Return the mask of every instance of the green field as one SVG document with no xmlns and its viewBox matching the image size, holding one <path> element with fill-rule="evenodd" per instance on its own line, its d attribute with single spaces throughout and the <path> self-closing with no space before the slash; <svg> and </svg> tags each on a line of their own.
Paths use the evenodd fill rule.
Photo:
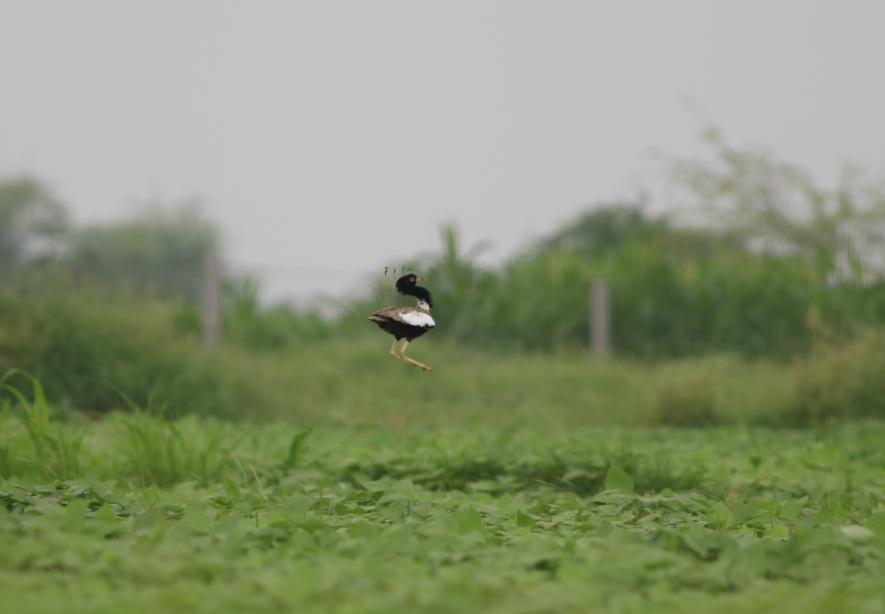
<svg viewBox="0 0 885 614">
<path fill-rule="evenodd" d="M 653 129 L 642 164 L 619 180 L 588 160 L 624 162 L 643 125 L 611 117 L 627 138 L 601 140 L 592 122 L 603 107 L 574 98 L 586 80 L 610 103 L 642 76 L 617 65 L 645 43 L 666 54 L 663 7 L 651 27 L 625 20 L 624 48 L 602 59 L 617 88 L 604 87 L 599 70 L 584 70 L 582 23 L 557 24 L 563 6 L 533 24 L 523 6 L 502 2 L 494 11 L 473 2 L 464 19 L 397 9 L 402 38 L 372 40 L 379 7 L 312 18 L 288 70 L 248 60 L 254 49 L 281 59 L 283 20 L 265 33 L 250 16 L 242 37 L 217 37 L 217 26 L 239 23 L 227 9 L 206 14 L 214 36 L 188 35 L 184 15 L 169 15 L 163 37 L 121 35 L 120 27 L 143 22 L 120 10 L 95 9 L 93 23 L 115 36 L 89 44 L 82 69 L 54 81 L 58 35 L 83 34 L 42 8 L 33 34 L 0 59 L 26 78 L 5 78 L 10 101 L 38 93 L 39 104 L 21 104 L 13 137 L 38 139 L 0 166 L 0 614 L 181 612 L 508 613 L 885 613 L 885 185 L 880 168 L 812 155 L 832 131 L 811 113 L 836 109 L 820 96 L 789 121 L 808 146 L 794 163 L 744 139 L 765 131 L 747 124 L 732 138 L 696 100 L 687 101 L 698 143 Z M 748 51 L 728 55 L 728 94 L 714 105 L 739 103 L 760 88 L 741 81 L 764 73 L 790 90 L 813 67 L 834 98 L 863 101 L 859 67 L 876 57 L 838 42 L 839 21 L 824 24 L 837 38 L 804 36 L 818 11 L 805 10 L 772 31 L 789 58 L 764 57 L 774 70 L 758 71 L 760 33 L 754 31 Z M 434 367 L 428 374 L 389 356 L 391 337 L 366 319 L 384 306 L 415 306 L 433 307 L 433 331 L 409 346 L 409 357 Z M 204 61 L 216 55 L 237 107 L 259 97 L 272 124 L 224 115 Z M 836 81 L 795 42 L 857 56 Z M 131 93 L 115 104 L 121 77 L 131 73 L 163 99 L 159 105 Z M 679 42 L 679 70 L 724 72 L 722 62 L 692 61 L 691 45 Z M 707 39 L 718 14 L 705 7 L 693 32 Z M 550 103 L 566 119 L 568 146 L 559 148 Z M 109 120 L 83 122 L 80 142 L 69 123 L 91 108 Z M 385 72 L 401 64 L 403 92 L 382 86 Z M 776 100 L 776 86 L 752 107 L 751 124 Z M 90 162 L 90 147 L 120 158 L 109 166 Z M 306 204 L 342 211 L 336 218 L 307 214 Z M 650 95 L 634 112 L 673 105 Z M 114 147 L 101 129 L 122 133 L 124 148 Z M 215 157 L 194 154 L 202 143 L 218 145 Z M 112 87 L 90 92 L 90 73 Z M 435 49 L 435 31 L 457 44 Z M 851 143 L 841 117 L 839 151 Z M 536 50 L 563 55 L 548 66 Z M 143 144 L 136 129 L 159 127 Z M 172 156 L 148 155 L 154 141 Z M 310 53 L 322 39 L 334 53 Z M 753 17 L 770 26 L 777 10 Z M 305 95 L 286 94 L 293 77 Z M 17 33 L 29 20 L 6 18 Z M 664 74 L 650 85 L 673 88 Z M 292 131 L 302 115 L 310 129 Z"/>
<path fill-rule="evenodd" d="M 447 375 L 445 367 L 455 354 L 439 345 L 433 375 L 412 371 L 382 355 L 371 361 L 362 347 L 349 360 L 365 367 L 354 379 L 333 376 L 333 365 L 348 370 L 343 348 L 318 353 L 313 377 L 292 383 L 303 391 L 287 421 L 225 422 L 195 416 L 168 422 L 143 412 L 53 420 L 53 409 L 27 390 L 24 403 L 7 400 L 0 419 L 0 609 L 7 611 L 272 611 L 433 612 L 708 611 L 882 612 L 885 606 L 885 427 L 881 422 L 849 422 L 796 431 L 735 424 L 699 429 L 642 425 L 659 402 L 658 382 L 699 370 L 697 364 L 652 367 L 577 362 L 578 356 L 513 358 L 508 365 L 471 353 Z M 780 377 L 724 361 L 708 367 L 725 378 L 718 387 Z M 523 374 L 524 383 L 500 389 L 504 371 Z M 731 399 L 716 406 L 725 417 L 739 408 Z M 747 389 L 746 403 L 760 405 L 763 395 Z M 604 401 L 621 398 L 607 413 Z"/>
</svg>

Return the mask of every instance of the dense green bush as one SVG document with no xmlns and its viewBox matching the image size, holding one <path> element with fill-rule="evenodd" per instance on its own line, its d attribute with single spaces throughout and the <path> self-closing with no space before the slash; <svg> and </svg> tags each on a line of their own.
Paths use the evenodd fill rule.
<svg viewBox="0 0 885 614">
<path fill-rule="evenodd" d="M 885 418 L 885 332 L 870 332 L 855 342 L 843 345 L 827 344 L 817 348 L 810 356 L 797 362 L 795 370 L 795 386 L 796 392 L 795 407 L 790 417 L 798 424 L 812 424 L 840 418 Z"/>
<path fill-rule="evenodd" d="M 644 230 L 640 239 L 605 243 L 607 251 L 551 248 L 549 244 L 514 259 L 498 270 L 480 268 L 461 252 L 453 229 L 445 229 L 442 254 L 414 262 L 414 268 L 424 277 L 435 298 L 434 315 L 440 325 L 434 335 L 449 335 L 464 343 L 513 349 L 546 350 L 564 347 L 586 347 L 589 337 L 590 288 L 596 278 L 605 278 L 611 286 L 614 348 L 618 354 L 646 358 L 664 358 L 733 351 L 749 357 L 770 356 L 782 359 L 806 353 L 821 334 L 847 338 L 861 325 L 885 325 L 885 286 L 880 282 L 844 281 L 834 286 L 825 274 L 801 256 L 757 253 L 741 248 L 725 235 L 673 229 L 660 222 L 653 226 L 656 235 Z M 380 305 L 405 300 L 395 296 L 389 283 L 379 284 L 371 300 L 357 305 L 347 313 L 360 321 L 368 311 Z M 599 211 L 603 220 L 610 213 Z"/>
<path fill-rule="evenodd" d="M 721 421 L 717 411 L 717 389 L 708 373 L 693 373 L 688 376 L 667 381 L 659 389 L 651 420 L 652 424 L 679 427 L 702 427 L 711 426 Z"/>
<path fill-rule="evenodd" d="M 50 290 L 39 284 L 34 287 L 19 287 L 14 291 L 0 291 L 0 371 L 15 367 L 31 372 L 43 383 L 48 397 L 61 404 L 97 412 L 126 407 L 130 401 L 140 406 L 176 414 L 188 412 L 212 415 L 233 415 L 262 400 L 260 387 L 252 384 L 248 374 L 232 377 L 237 372 L 225 363 L 226 355 L 208 355 L 198 347 L 196 339 L 181 335 L 175 326 L 177 309 L 175 304 L 126 297 L 119 293 L 91 289 L 76 290 L 62 285 Z"/>
</svg>

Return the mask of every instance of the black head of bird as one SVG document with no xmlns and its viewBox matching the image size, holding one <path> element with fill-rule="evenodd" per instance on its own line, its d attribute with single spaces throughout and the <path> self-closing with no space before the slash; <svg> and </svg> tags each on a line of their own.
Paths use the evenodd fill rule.
<svg viewBox="0 0 885 614">
<path fill-rule="evenodd" d="M 409 273 L 398 278 L 395 283 L 395 287 L 400 294 L 410 294 L 411 289 L 415 288 L 419 279 L 415 274 Z"/>
<path fill-rule="evenodd" d="M 381 309 L 373 313 L 368 319 L 395 337 L 390 351 L 391 355 L 417 367 L 429 371 L 430 367 L 405 355 L 405 350 L 412 341 L 435 327 L 435 322 L 429 312 L 433 304 L 429 290 L 416 284 L 421 280 L 415 274 L 409 273 L 397 279 L 394 285 L 400 294 L 414 296 L 417 300 L 416 307 L 404 306 L 397 306 Z M 402 339 L 406 339 L 401 348 L 397 351 L 397 342 Z"/>
<path fill-rule="evenodd" d="M 415 296 L 418 300 L 418 307 L 428 311 L 433 306 L 433 302 L 431 294 L 427 288 L 417 286 L 417 283 L 422 279 L 411 273 L 402 276 L 396 282 L 396 289 L 401 294 Z"/>
</svg>

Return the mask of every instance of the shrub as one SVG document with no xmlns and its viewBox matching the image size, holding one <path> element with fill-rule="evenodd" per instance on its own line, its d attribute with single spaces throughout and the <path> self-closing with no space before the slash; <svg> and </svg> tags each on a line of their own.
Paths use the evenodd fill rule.
<svg viewBox="0 0 885 614">
<path fill-rule="evenodd" d="M 62 286 L 50 291 L 43 287 L 35 291 L 0 292 L 0 370 L 20 368 L 30 372 L 43 384 L 48 400 L 61 405 L 103 413 L 127 405 L 120 390 L 140 405 L 166 409 L 169 414 L 195 413 L 228 416 L 240 412 L 244 405 L 261 402 L 261 388 L 249 376 L 226 364 L 227 355 L 204 353 L 194 339 L 176 332 L 175 304 L 130 298 L 118 293 L 67 289 Z"/>
<path fill-rule="evenodd" d="M 796 363 L 795 372 L 796 393 L 795 406 L 790 418 L 798 424 L 816 423 L 837 418 L 885 418 L 885 331 L 868 333 L 857 341 L 839 346 L 829 344 L 820 346 L 807 358 Z"/>
<path fill-rule="evenodd" d="M 316 312 L 303 312 L 286 305 L 262 306 L 259 297 L 259 284 L 255 279 L 248 277 L 240 279 L 230 279 L 225 285 L 223 295 L 223 336 L 226 341 L 257 350 L 281 350 L 305 342 L 310 342 L 327 339 L 331 336 L 331 325 Z M 199 325 L 199 316 L 190 319 Z"/>
<path fill-rule="evenodd" d="M 443 251 L 419 261 L 417 269 L 436 298 L 434 314 L 439 326 L 435 336 L 447 335 L 465 343 L 495 348 L 542 350 L 586 346 L 589 335 L 590 286 L 599 276 L 607 279 L 611 287 L 613 348 L 618 355 L 650 359 L 683 357 L 709 353 L 735 353 L 747 357 L 770 357 L 783 360 L 809 352 L 821 327 L 840 337 L 852 336 L 858 326 L 885 324 L 885 286 L 881 283 L 857 283 L 848 279 L 833 287 L 824 274 L 804 258 L 794 254 L 756 253 L 733 243 L 727 235 L 678 229 L 660 230 L 653 236 L 625 237 L 605 253 L 568 250 L 574 239 L 519 255 L 499 269 L 485 269 L 460 252 L 453 229 L 446 230 Z M 370 301 L 353 303 L 342 321 L 362 327 L 366 314 L 378 306 L 403 299 L 394 295 L 389 284 L 378 284 Z M 816 319 L 817 331 L 808 319 Z"/>
<path fill-rule="evenodd" d="M 687 374 L 675 378 L 665 383 L 658 392 L 651 419 L 654 424 L 683 427 L 701 427 L 713 425 L 720 421 L 716 409 L 716 388 L 710 376 L 706 374 Z"/>
</svg>

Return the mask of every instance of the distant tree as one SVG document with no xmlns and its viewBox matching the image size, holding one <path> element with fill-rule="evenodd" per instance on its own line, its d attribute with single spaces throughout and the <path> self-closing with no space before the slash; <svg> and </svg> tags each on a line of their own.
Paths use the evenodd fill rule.
<svg viewBox="0 0 885 614">
<path fill-rule="evenodd" d="M 74 234 L 71 241 L 70 264 L 78 276 L 90 278 L 138 292 L 152 292 L 162 296 L 174 296 L 196 301 L 200 297 L 203 260 L 206 250 L 218 248 L 219 234 L 216 226 L 205 218 L 194 203 L 187 203 L 178 206 L 166 207 L 155 205 L 146 207 L 131 219 L 83 228 Z"/>
<path fill-rule="evenodd" d="M 63 250 L 65 238 L 70 227 L 68 213 L 64 206 L 56 199 L 49 189 L 31 177 L 22 176 L 0 180 L 0 273 L 8 274 L 28 262 L 56 255 Z"/>
<path fill-rule="evenodd" d="M 538 248 L 542 251 L 564 251 L 577 252 L 590 256 L 600 256 L 614 251 L 631 241 L 644 240 L 669 232 L 671 228 L 664 218 L 653 218 L 645 214 L 645 203 L 633 201 L 603 203 L 583 212 L 576 218 L 539 243 Z"/>
<path fill-rule="evenodd" d="M 754 250 L 786 254 L 799 254 L 815 264 L 822 273 L 839 280 L 864 279 L 885 274 L 885 258 L 881 247 L 885 241 L 885 183 L 870 180 L 856 169 L 845 169 L 837 188 L 823 189 L 801 167 L 779 160 L 766 151 L 738 148 L 728 143 L 717 129 L 708 128 L 704 139 L 714 153 L 707 159 L 676 160 L 673 164 L 675 181 L 691 211 L 701 213 L 702 219 L 736 235 Z"/>
<path fill-rule="evenodd" d="M 601 203 L 584 212 L 538 243 L 536 249 L 537 254 L 560 252 L 576 253 L 587 258 L 611 256 L 626 246 L 633 244 L 657 244 L 668 257 L 676 259 L 707 257 L 726 246 L 737 247 L 733 236 L 720 230 L 674 226 L 667 216 L 647 214 L 645 203 L 638 201 Z"/>
</svg>

